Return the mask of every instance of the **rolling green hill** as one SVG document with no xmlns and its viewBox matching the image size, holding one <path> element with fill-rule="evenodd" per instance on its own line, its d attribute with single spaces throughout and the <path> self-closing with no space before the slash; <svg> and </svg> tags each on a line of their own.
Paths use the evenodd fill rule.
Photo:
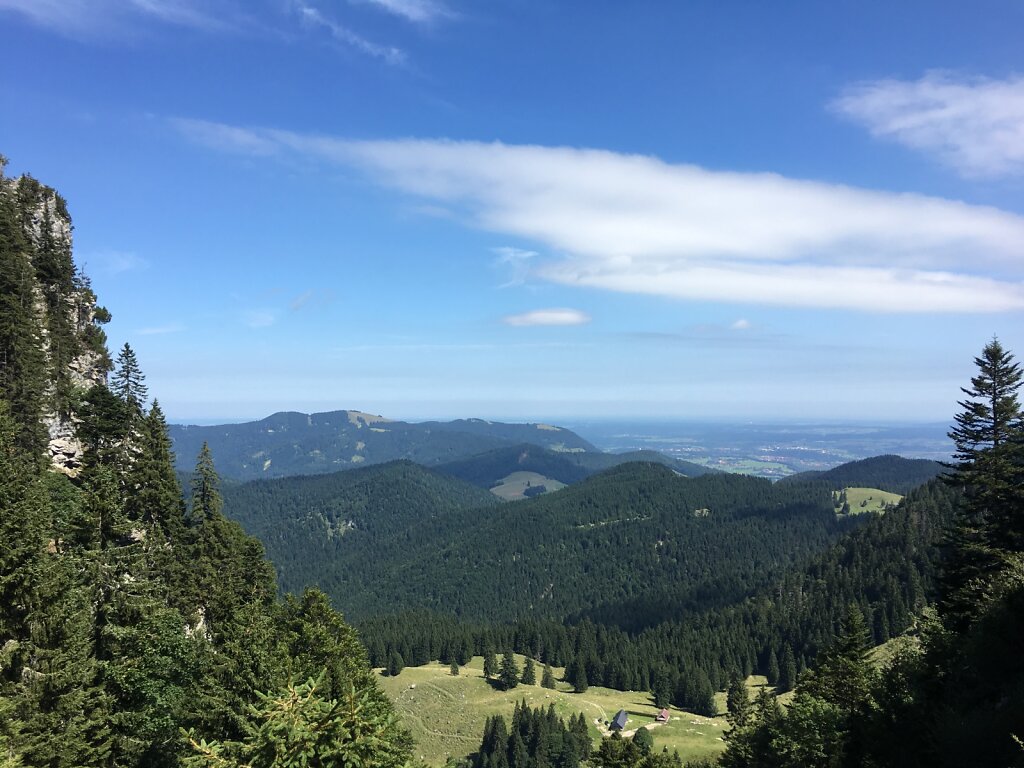
<svg viewBox="0 0 1024 768">
<path fill-rule="evenodd" d="M 816 481 L 826 483 L 834 490 L 841 490 L 847 487 L 860 487 L 875 488 L 896 494 L 903 495 L 946 471 L 942 464 L 924 459 L 908 459 L 894 455 L 883 455 L 843 464 L 826 471 L 798 473 L 780 480 L 779 484 L 803 483 Z"/>
<path fill-rule="evenodd" d="M 170 430 L 179 469 L 189 470 L 204 441 L 217 458 L 218 470 L 224 477 L 244 480 L 324 473 L 405 459 L 428 465 L 454 461 L 498 448 L 527 443 L 570 454 L 597 450 L 570 430 L 543 424 L 510 424 L 473 419 L 439 422 L 409 423 L 355 411 L 336 411 L 313 414 L 282 412 L 254 422 L 208 426 L 171 425 Z"/>
<path fill-rule="evenodd" d="M 362 573 L 380 573 L 374 562 L 388 564 L 402 560 L 403 552 L 415 543 L 411 539 L 412 530 L 448 529 L 444 518 L 464 509 L 481 509 L 480 515 L 499 501 L 486 491 L 404 460 L 364 468 L 327 474 L 254 481 L 223 487 L 225 514 L 241 522 L 246 531 L 263 541 L 269 557 L 277 569 L 282 590 L 299 592 L 306 585 L 359 581 Z M 341 605 L 347 604 L 337 592 L 334 599 Z"/>
<path fill-rule="evenodd" d="M 676 460 L 655 451 L 639 451 L 617 454 L 588 451 L 567 453 L 555 451 L 535 445 L 521 444 L 500 448 L 453 462 L 438 465 L 436 469 L 440 472 L 484 488 L 491 489 L 501 498 L 520 498 L 522 494 L 511 494 L 500 485 L 515 473 L 535 473 L 537 483 L 544 483 L 545 478 L 557 482 L 547 484 L 548 491 L 578 482 L 599 472 L 625 463 L 644 462 L 661 464 L 684 476 L 695 477 L 709 473 L 706 469 L 691 463 Z"/>
<path fill-rule="evenodd" d="M 384 610 L 431 609 L 484 620 L 533 616 L 560 618 L 613 605 L 622 618 L 648 612 L 650 601 L 663 602 L 674 612 L 736 598 L 772 572 L 822 549 L 846 528 L 834 515 L 831 494 L 822 486 L 776 486 L 764 479 L 716 473 L 688 479 L 659 464 L 625 464 L 587 478 L 559 492 L 509 504 L 500 504 L 484 490 L 404 461 L 329 475 L 287 478 L 225 488 L 225 510 L 264 542 L 287 590 L 318 583 L 352 618 L 372 616 Z"/>
</svg>

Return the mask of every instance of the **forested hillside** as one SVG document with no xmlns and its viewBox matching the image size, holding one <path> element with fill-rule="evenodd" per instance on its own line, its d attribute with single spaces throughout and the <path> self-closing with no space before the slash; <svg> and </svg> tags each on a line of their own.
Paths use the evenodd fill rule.
<svg viewBox="0 0 1024 768">
<path fill-rule="evenodd" d="M 338 605 L 347 607 L 355 602 L 348 593 L 369 579 L 389 573 L 415 543 L 416 530 L 429 529 L 438 531 L 440 536 L 455 535 L 447 519 L 457 512 L 472 509 L 476 515 L 487 515 L 499 501 L 486 491 L 435 472 L 408 461 L 400 461 L 329 474 L 256 481 L 224 488 L 225 512 L 263 542 L 277 571 L 282 590 L 298 592 L 310 584 L 329 590 Z"/>
<path fill-rule="evenodd" d="M 814 670 L 798 680 L 795 697 L 785 710 L 766 692 L 751 706 L 744 701 L 732 711 L 733 725 L 721 764 L 730 768 L 784 765 L 861 766 L 1024 766 L 1024 663 L 1020 651 L 1024 628 L 1024 421 L 1018 396 L 1024 374 L 1012 355 L 993 339 L 975 361 L 978 370 L 964 393 L 951 435 L 957 446 L 957 466 L 948 481 L 963 493 L 943 546 L 936 612 L 923 614 L 920 644 L 906 644 L 880 672 L 869 663 L 870 630 L 857 606 L 851 606 L 836 641 L 818 655 Z"/>
<path fill-rule="evenodd" d="M 442 464 L 435 467 L 439 471 L 483 488 L 492 488 L 512 472 L 529 471 L 555 480 L 567 485 L 577 482 L 603 470 L 626 463 L 637 462 L 660 463 L 685 476 L 694 477 L 707 474 L 708 470 L 696 464 L 677 460 L 654 451 L 639 451 L 617 454 L 591 452 L 556 452 L 536 445 L 522 444 L 498 449 L 457 461 Z"/>
<path fill-rule="evenodd" d="M 55 768 L 279 765 L 259 756 L 282 754 L 307 762 L 315 755 L 331 764 L 402 766 L 411 754 L 409 741 L 376 683 L 355 634 L 317 590 L 279 602 L 273 575 L 260 544 L 223 516 L 212 457 L 202 449 L 187 504 L 177 481 L 167 428 L 159 405 L 149 401 L 145 379 L 128 344 L 119 352 L 112 378 L 100 323 L 109 319 L 71 259 L 71 225 L 63 199 L 31 178 L 9 179 L 0 175 L 0 466 L 0 765 Z"/>
<path fill-rule="evenodd" d="M 736 599 L 775 573 L 823 549 L 854 522 L 836 520 L 830 492 L 822 486 L 774 486 L 768 480 L 716 473 L 688 479 L 659 464 L 626 464 L 599 474 L 559 492 L 534 499 L 480 509 L 464 506 L 473 497 L 455 479 L 443 484 L 409 465 L 364 470 L 354 482 L 342 474 L 330 480 L 299 478 L 247 485 L 228 491 L 228 511 L 253 530 L 261 519 L 273 562 L 280 562 L 291 584 L 298 585 L 296 567 L 324 588 L 350 618 L 364 618 L 387 610 L 426 609 L 477 619 L 502 620 L 524 617 L 562 618 L 587 612 L 615 615 L 616 624 L 635 628 L 693 608 Z M 333 514 L 333 530 L 318 522 L 325 509 L 354 510 L 367 498 L 380 499 L 362 519 L 379 518 L 380 523 L 355 523 L 356 530 L 345 533 L 348 511 Z M 431 494 L 421 494 L 407 483 L 430 479 Z M 651 604 L 663 605 L 650 617 Z"/>
<path fill-rule="evenodd" d="M 396 656 L 404 663 L 417 664 L 436 658 L 446 661 L 469 649 L 478 655 L 488 648 L 508 648 L 569 669 L 570 681 L 582 688 L 592 684 L 624 689 L 650 689 L 663 700 L 700 711 L 699 704 L 707 704 L 707 691 L 724 689 L 731 673 L 763 673 L 782 690 L 790 690 L 797 677 L 835 637 L 849 605 L 857 605 L 876 645 L 900 634 L 914 623 L 916 614 L 935 597 L 936 559 L 944 529 L 954 515 L 957 494 L 945 485 L 934 482 L 910 494 L 895 511 L 872 517 L 822 552 L 750 586 L 750 591 L 719 602 L 719 593 L 702 605 L 680 605 L 655 592 L 649 599 L 592 612 L 581 621 L 466 622 L 440 612 L 383 616 L 360 623 L 374 664 L 385 665 Z"/>
<path fill-rule="evenodd" d="M 943 473 L 946 469 L 938 462 L 922 459 L 908 459 L 894 455 L 883 455 L 846 463 L 823 472 L 806 472 L 792 475 L 778 482 L 787 484 L 792 483 L 819 482 L 826 483 L 833 491 L 853 486 L 875 488 L 903 495 Z"/>
</svg>

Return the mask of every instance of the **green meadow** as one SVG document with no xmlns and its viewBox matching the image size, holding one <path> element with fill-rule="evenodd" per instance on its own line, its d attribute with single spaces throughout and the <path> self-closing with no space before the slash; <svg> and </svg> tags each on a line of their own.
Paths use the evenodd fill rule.
<svg viewBox="0 0 1024 768">
<path fill-rule="evenodd" d="M 465 757 L 479 748 L 485 721 L 490 715 L 501 714 L 510 720 L 516 702 L 524 700 L 532 707 L 547 707 L 552 704 L 562 719 L 583 711 L 596 744 L 606 723 L 622 708 L 628 712 L 627 734 L 642 726 L 650 726 L 656 749 L 678 750 L 683 760 L 716 755 L 724 749 L 723 732 L 728 726 L 724 717 L 707 718 L 670 707 L 670 722 L 654 726 L 657 711 L 648 692 L 620 691 L 595 686 L 580 694 L 574 693 L 570 685 L 560 681 L 565 669 L 552 668 L 557 681 L 555 690 L 521 684 L 511 691 L 502 691 L 482 676 L 482 657 L 477 656 L 461 668 L 459 676 L 452 676 L 448 665 L 433 663 L 419 667 L 408 667 L 395 677 L 379 675 L 379 683 L 394 703 L 405 726 L 411 730 L 417 745 L 415 754 L 431 765 L 442 765 L 451 757 Z M 715 696 L 721 713 L 725 711 L 725 693 Z M 538 681 L 544 668 L 538 664 L 536 668 Z M 517 662 L 521 668 L 525 657 L 516 655 Z"/>
<path fill-rule="evenodd" d="M 859 514 L 869 512 L 881 513 L 885 511 L 888 506 L 894 506 L 903 498 L 901 495 L 874 488 L 856 487 L 847 487 L 844 491 L 850 514 Z M 841 512 L 842 504 L 841 497 L 838 493 L 834 495 L 837 513 Z"/>
</svg>

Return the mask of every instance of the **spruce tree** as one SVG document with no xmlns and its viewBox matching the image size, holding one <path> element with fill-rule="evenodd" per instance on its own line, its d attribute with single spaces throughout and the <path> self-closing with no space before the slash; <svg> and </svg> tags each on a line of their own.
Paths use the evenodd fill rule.
<svg viewBox="0 0 1024 768">
<path fill-rule="evenodd" d="M 541 687 L 548 689 L 556 689 L 555 681 L 552 669 L 550 663 L 545 663 L 541 680 Z"/>
<path fill-rule="evenodd" d="M 519 682 L 519 671 L 513 654 L 510 650 L 505 652 L 502 658 L 500 667 L 499 680 L 504 690 L 510 690 L 518 686 Z"/>
<path fill-rule="evenodd" d="M 653 736 L 648 728 L 642 727 L 638 727 L 635 732 L 632 741 L 641 756 L 647 756 L 651 754 L 653 750 L 654 742 Z"/>
<path fill-rule="evenodd" d="M 483 657 L 483 673 L 486 678 L 493 677 L 498 671 L 497 661 L 493 647 L 489 644 L 485 646 Z"/>
<path fill-rule="evenodd" d="M 536 674 L 533 660 L 528 657 L 525 660 L 520 682 L 525 685 L 536 685 Z"/>
<path fill-rule="evenodd" d="M 145 383 L 145 379 L 135 353 L 126 341 L 117 357 L 115 370 L 111 377 L 111 390 L 130 408 L 130 413 L 136 416 L 142 416 L 148 395 L 148 388 Z"/>
<path fill-rule="evenodd" d="M 219 489 L 219 479 L 208 444 L 204 442 L 198 457 L 192 480 L 192 502 L 189 520 L 190 524 L 194 526 L 216 518 L 220 515 L 223 504 Z"/>
<path fill-rule="evenodd" d="M 735 674 L 731 679 L 727 695 L 727 717 L 730 724 L 734 729 L 745 727 L 749 721 L 751 709 L 749 695 L 745 681 L 739 674 Z"/>
<path fill-rule="evenodd" d="M 784 651 L 779 673 L 777 689 L 782 693 L 787 692 L 795 688 L 797 680 L 797 666 L 794 654 L 791 646 L 787 644 Z"/>
<path fill-rule="evenodd" d="M 857 605 L 851 604 L 841 625 L 840 632 L 834 644 L 819 655 L 815 671 L 806 684 L 800 686 L 806 692 L 839 708 L 844 716 L 849 717 L 866 705 L 876 674 L 870 660 L 870 634 L 862 612 Z"/>
<path fill-rule="evenodd" d="M 962 389 L 967 398 L 959 403 L 961 411 L 955 415 L 955 425 L 949 434 L 956 447 L 954 471 L 949 480 L 964 490 L 964 503 L 946 540 L 939 607 L 952 629 L 963 630 L 972 620 L 983 599 L 982 585 L 998 567 L 1004 552 L 1024 549 L 1023 476 L 1024 459 L 1021 408 L 1018 396 L 1024 374 L 1012 355 L 994 338 L 975 360 L 978 372 L 971 380 L 971 387 Z"/>
</svg>

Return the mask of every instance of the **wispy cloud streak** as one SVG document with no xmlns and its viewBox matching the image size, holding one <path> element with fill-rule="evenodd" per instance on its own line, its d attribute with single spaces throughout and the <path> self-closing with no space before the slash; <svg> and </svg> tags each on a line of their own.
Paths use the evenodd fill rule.
<svg viewBox="0 0 1024 768">
<path fill-rule="evenodd" d="M 449 8 L 442 3 L 431 0 L 355 0 L 362 3 L 376 6 L 387 12 L 405 19 L 411 22 L 420 24 L 429 23 L 442 18 L 449 18 L 454 15 Z"/>
<path fill-rule="evenodd" d="M 579 310 L 564 308 L 553 308 L 530 311 L 526 313 L 507 316 L 502 319 L 504 323 L 511 326 L 570 326 L 581 325 L 589 323 L 591 318 L 585 313 Z"/>
<path fill-rule="evenodd" d="M 538 243 L 559 256 L 536 265 L 531 274 L 568 285 L 696 300 L 886 312 L 995 312 L 1024 310 L 1024 218 L 993 208 L 920 195 L 895 194 L 790 178 L 768 173 L 733 173 L 665 163 L 656 158 L 585 149 L 423 140 L 357 141 L 280 131 L 220 128 L 217 124 L 189 121 L 177 125 L 191 139 L 224 150 L 225 137 L 234 137 L 233 150 L 245 152 L 251 146 L 288 156 L 362 168 L 380 183 L 451 209 L 480 228 Z"/>
<path fill-rule="evenodd" d="M 406 55 L 401 49 L 391 46 L 380 45 L 365 38 L 344 25 L 332 19 L 313 6 L 297 1 L 294 5 L 304 23 L 308 26 L 318 27 L 327 31 L 335 41 L 369 56 L 378 58 L 392 65 L 400 65 L 405 63 Z"/>
<path fill-rule="evenodd" d="M 866 126 L 874 136 L 893 140 L 918 151 L 934 155 L 966 177 L 993 177 L 1024 174 L 1024 76 L 998 80 L 983 78 L 966 78 L 943 72 L 930 72 L 916 81 L 884 80 L 864 82 L 851 86 L 832 106 L 838 112 Z"/>
</svg>

